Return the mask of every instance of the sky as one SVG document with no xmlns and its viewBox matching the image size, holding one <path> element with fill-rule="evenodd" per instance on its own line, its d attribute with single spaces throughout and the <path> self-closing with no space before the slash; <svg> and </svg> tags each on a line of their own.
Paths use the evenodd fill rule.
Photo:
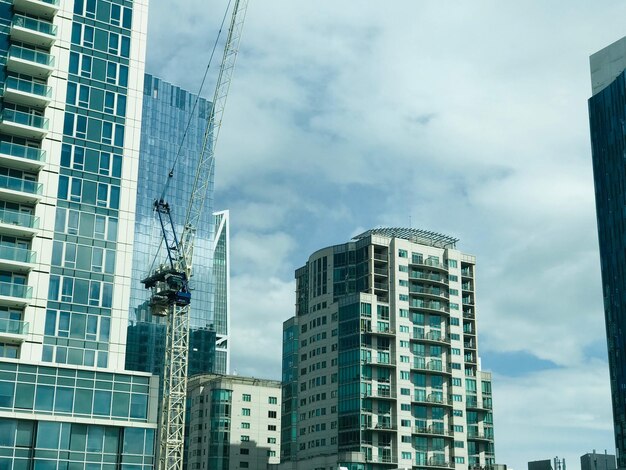
<svg viewBox="0 0 626 470">
<path fill-rule="evenodd" d="M 593 1 L 571 0 L 508 2 L 501 1 L 397 0 L 385 2 L 336 0 L 327 1 L 250 0 L 241 48 L 217 146 L 215 209 L 231 210 L 232 369 L 241 375 L 280 379 L 282 322 L 294 315 L 294 272 L 318 248 L 348 241 L 353 235 L 377 226 L 410 226 L 456 236 L 460 250 L 476 255 L 479 346 L 483 369 L 493 371 L 496 460 L 518 470 L 524 470 L 528 461 L 565 456 L 569 470 L 580 468 L 579 456 L 593 450 L 614 452 L 587 110 L 591 92 L 588 56 L 625 35 L 626 3 L 620 0 Z M 198 90 L 227 0 L 188 0 L 177 2 L 151 0 L 146 71 L 194 92 Z M 202 94 L 211 98 L 213 84 Z"/>
</svg>

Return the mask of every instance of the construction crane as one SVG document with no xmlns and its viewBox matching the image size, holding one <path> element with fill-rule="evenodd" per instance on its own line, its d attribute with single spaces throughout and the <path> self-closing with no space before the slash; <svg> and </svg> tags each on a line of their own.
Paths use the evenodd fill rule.
<svg viewBox="0 0 626 470">
<path fill-rule="evenodd" d="M 163 376 L 163 396 L 160 413 L 159 454 L 159 470 L 183 470 L 185 412 L 186 408 L 188 351 L 189 345 L 189 317 L 191 305 L 191 293 L 189 284 L 192 274 L 194 242 L 195 235 L 205 204 L 214 162 L 214 150 L 219 133 L 226 101 L 231 82 L 249 0 L 235 0 L 231 19 L 213 100 L 212 109 L 204 135 L 201 153 L 198 162 L 182 234 L 178 237 L 172 215 L 172 209 L 163 196 L 153 204 L 159 220 L 167 253 L 167 261 L 141 282 L 152 291 L 150 302 L 152 314 L 167 318 L 165 356 Z M 169 174 L 169 178 L 173 177 L 173 169 Z"/>
</svg>

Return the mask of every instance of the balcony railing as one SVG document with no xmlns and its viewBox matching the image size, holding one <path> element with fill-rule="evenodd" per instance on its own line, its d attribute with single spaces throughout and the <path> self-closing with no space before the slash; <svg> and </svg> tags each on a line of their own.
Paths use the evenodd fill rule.
<svg viewBox="0 0 626 470">
<path fill-rule="evenodd" d="M 13 157 L 22 158 L 34 161 L 45 162 L 46 158 L 46 152 L 43 150 L 37 148 L 29 147 L 9 142 L 4 141 L 0 143 L 0 154 L 1 154 Z"/>
<path fill-rule="evenodd" d="M 43 130 L 48 130 L 49 120 L 45 117 L 20 111 L 4 108 L 1 113 L 2 121 L 7 121 L 16 124 L 32 127 Z"/>
<path fill-rule="evenodd" d="M 415 427 L 412 432 L 415 434 L 426 434 L 431 435 L 450 436 L 454 434 L 443 427 L 433 426 L 426 427 Z"/>
<path fill-rule="evenodd" d="M 0 246 L 0 259 L 18 262 L 27 263 L 34 263 L 36 260 L 36 252 L 26 249 L 16 247 L 12 246 Z"/>
<path fill-rule="evenodd" d="M 52 87 L 39 83 L 14 77 L 7 77 L 5 84 L 5 94 L 7 90 L 16 90 L 20 92 L 32 94 L 49 100 L 52 96 Z"/>
<path fill-rule="evenodd" d="M 0 189 L 7 189 L 31 194 L 38 195 L 42 195 L 42 189 L 43 185 L 41 183 L 3 175 L 0 175 Z"/>
<path fill-rule="evenodd" d="M 420 341 L 429 341 L 440 342 L 448 344 L 451 342 L 450 337 L 445 335 L 437 330 L 432 330 L 434 331 L 429 331 L 425 333 L 413 333 L 412 339 Z"/>
<path fill-rule="evenodd" d="M 435 288 L 426 288 L 419 286 L 411 286 L 409 290 L 409 294 L 425 294 L 429 295 L 442 297 L 449 298 L 449 293 L 441 289 Z"/>
<path fill-rule="evenodd" d="M 425 273 L 418 271 L 411 271 L 409 277 L 411 279 L 421 279 L 433 281 L 445 284 L 449 284 L 448 278 L 445 276 L 437 274 L 431 274 Z"/>
<path fill-rule="evenodd" d="M 36 63 L 43 66 L 50 67 L 54 67 L 55 61 L 55 57 L 49 54 L 31 49 L 29 49 L 19 46 L 12 45 L 9 49 L 8 54 L 9 58 L 14 58 Z"/>
<path fill-rule="evenodd" d="M 415 308 L 433 310 L 440 312 L 444 312 L 449 313 L 450 310 L 448 306 L 441 304 L 437 302 L 425 302 L 418 299 L 411 299 L 410 307 Z"/>
<path fill-rule="evenodd" d="M 4 333 L 20 335 L 24 335 L 28 334 L 29 326 L 28 322 L 21 321 L 8 319 L 0 319 L 0 333 Z"/>
<path fill-rule="evenodd" d="M 425 397 L 420 395 L 414 395 L 412 401 L 419 403 L 426 403 L 435 405 L 439 405 L 452 406 L 452 401 L 445 397 L 444 397 L 431 394 Z"/>
<path fill-rule="evenodd" d="M 39 227 L 39 218 L 34 216 L 30 214 L 20 212 L 7 209 L 0 209 L 0 223 L 35 229 Z"/>
<path fill-rule="evenodd" d="M 0 296 L 14 297 L 15 298 L 30 299 L 32 296 L 32 287 L 26 285 L 7 282 L 0 282 Z"/>
<path fill-rule="evenodd" d="M 13 0 L 14 7 L 19 11 L 48 18 L 52 18 L 59 9 L 60 0 Z"/>
<path fill-rule="evenodd" d="M 14 15 L 13 19 L 12 26 L 16 27 L 20 27 L 34 31 L 51 36 L 56 36 L 57 30 L 57 26 L 49 22 L 43 21 L 38 20 L 33 18 L 27 17 L 20 15 Z"/>
</svg>

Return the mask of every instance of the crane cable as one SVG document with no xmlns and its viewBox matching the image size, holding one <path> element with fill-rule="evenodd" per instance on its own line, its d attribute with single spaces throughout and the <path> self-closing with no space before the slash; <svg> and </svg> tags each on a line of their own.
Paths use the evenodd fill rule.
<svg viewBox="0 0 626 470">
<path fill-rule="evenodd" d="M 183 148 L 184 143 L 190 128 L 193 117 L 201 97 L 201 93 L 205 84 L 214 56 L 220 38 L 223 30 L 232 1 L 233 0 L 228 0 L 228 2 L 210 55 L 209 60 L 200 85 L 190 114 L 172 166 L 168 174 L 161 196 L 161 200 L 164 200 L 171 180 L 173 178 L 175 169 Z M 149 272 L 153 272 L 162 247 L 164 242 L 163 237 L 161 239 L 151 264 Z M 211 107 L 215 104 L 211 103 Z"/>
<path fill-rule="evenodd" d="M 206 68 L 188 120 L 175 158 L 167 177 L 165 185 L 161 196 L 161 200 L 165 200 L 165 196 L 169 186 L 169 184 L 174 175 L 174 172 L 179 158 L 181 154 L 186 137 L 190 128 L 193 117 L 199 101 L 201 97 L 201 93 L 205 84 L 219 40 L 223 30 L 227 16 L 232 0 L 228 0 L 228 1 L 221 24 L 214 43 L 208 63 Z"/>
</svg>

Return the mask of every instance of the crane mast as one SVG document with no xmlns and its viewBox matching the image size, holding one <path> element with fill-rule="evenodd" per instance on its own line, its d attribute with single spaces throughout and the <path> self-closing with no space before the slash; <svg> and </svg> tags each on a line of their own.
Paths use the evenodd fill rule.
<svg viewBox="0 0 626 470">
<path fill-rule="evenodd" d="M 159 470 L 183 470 L 184 436 L 187 387 L 187 369 L 189 349 L 189 316 L 191 305 L 189 282 L 192 272 L 195 235 L 205 204 L 213 170 L 215 145 L 220 131 L 223 114 L 235 64 L 249 0 L 235 0 L 210 114 L 204 135 L 201 153 L 197 165 L 189 203 L 181 236 L 177 237 L 170 206 L 163 198 L 155 201 L 154 208 L 159 220 L 167 253 L 167 261 L 141 282 L 152 290 L 150 304 L 153 315 L 166 317 L 166 342 L 163 378 L 163 394 L 160 413 L 159 453 Z"/>
</svg>

